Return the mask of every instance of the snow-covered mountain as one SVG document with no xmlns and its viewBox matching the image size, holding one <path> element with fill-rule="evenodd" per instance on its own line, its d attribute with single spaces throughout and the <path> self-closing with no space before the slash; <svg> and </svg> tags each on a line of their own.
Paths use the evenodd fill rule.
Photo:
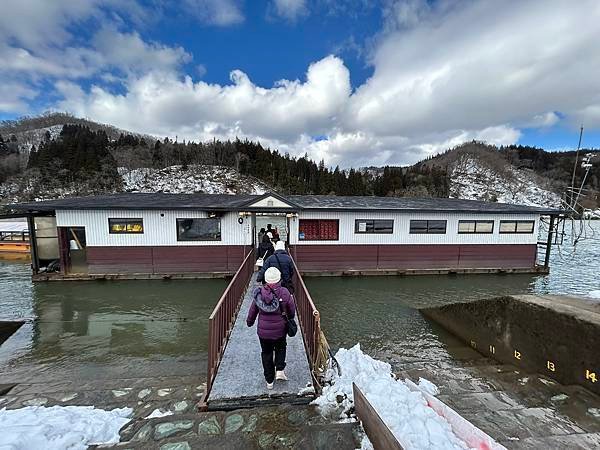
<svg viewBox="0 0 600 450">
<path fill-rule="evenodd" d="M 462 154 L 449 166 L 450 188 L 450 198 L 457 198 L 519 204 L 533 206 L 560 207 L 561 197 L 556 193 L 550 190 L 547 180 L 543 179 L 529 169 L 518 169 L 509 164 L 498 167 L 493 167 L 484 160 L 478 158 L 471 154 Z"/>
<path fill-rule="evenodd" d="M 198 165 L 184 166 L 171 166 L 163 169 L 141 168 L 135 169 L 119 168 L 119 173 L 123 180 L 123 190 L 127 192 L 154 192 L 177 193 L 209 193 L 246 194 L 262 194 L 270 189 L 267 185 L 254 178 L 241 175 L 234 169 L 229 167 Z"/>
<path fill-rule="evenodd" d="M 19 151 L 27 153 L 31 150 L 32 146 L 38 147 L 46 138 L 46 133 L 49 132 L 51 139 L 57 138 L 65 124 L 77 124 L 87 126 L 93 131 L 101 130 L 105 132 L 109 139 L 116 140 L 122 134 L 127 134 L 147 139 L 150 142 L 157 139 L 155 137 L 127 131 L 107 124 L 98 123 L 93 121 L 76 117 L 66 113 L 53 112 L 33 117 L 27 117 L 14 121 L 0 121 L 0 134 L 7 141 L 14 137 L 18 144 Z"/>
</svg>

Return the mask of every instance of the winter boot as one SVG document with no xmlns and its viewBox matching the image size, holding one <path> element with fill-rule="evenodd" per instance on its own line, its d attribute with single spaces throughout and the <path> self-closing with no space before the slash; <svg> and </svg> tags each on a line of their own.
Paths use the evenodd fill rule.
<svg viewBox="0 0 600 450">
<path fill-rule="evenodd" d="M 273 381 L 272 383 L 266 383 L 266 386 L 268 390 L 272 390 L 274 386 L 274 385 Z"/>
</svg>

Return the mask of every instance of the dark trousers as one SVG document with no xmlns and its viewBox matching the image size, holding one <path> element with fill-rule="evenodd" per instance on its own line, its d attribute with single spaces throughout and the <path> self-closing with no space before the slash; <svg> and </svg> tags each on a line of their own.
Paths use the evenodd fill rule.
<svg viewBox="0 0 600 450">
<path fill-rule="evenodd" d="M 286 357 L 286 338 L 285 336 L 277 340 L 270 340 L 259 338 L 261 349 L 261 356 L 265 379 L 267 383 L 273 383 L 275 376 L 275 372 L 276 370 L 280 371 L 284 369 L 286 365 L 285 361 Z"/>
</svg>

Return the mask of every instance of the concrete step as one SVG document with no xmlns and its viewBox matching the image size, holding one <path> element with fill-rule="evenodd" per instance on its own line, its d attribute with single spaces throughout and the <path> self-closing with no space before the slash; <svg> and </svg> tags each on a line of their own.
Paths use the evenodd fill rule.
<svg viewBox="0 0 600 450">
<path fill-rule="evenodd" d="M 330 423 L 318 413 L 314 406 L 281 405 L 269 407 L 222 412 L 187 413 L 152 419 L 138 419 L 131 422 L 121 430 L 121 442 L 112 448 L 154 449 L 169 450 L 194 448 L 247 449 L 271 448 L 330 449 L 353 449 L 360 445 L 358 435 L 359 425 L 355 423 Z"/>
</svg>

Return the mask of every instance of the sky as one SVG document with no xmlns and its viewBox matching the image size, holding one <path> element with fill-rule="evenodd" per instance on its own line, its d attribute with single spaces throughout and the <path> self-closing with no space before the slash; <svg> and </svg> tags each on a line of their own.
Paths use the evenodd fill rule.
<svg viewBox="0 0 600 450">
<path fill-rule="evenodd" d="M 293 156 L 305 155 L 340 167 L 410 164 L 474 138 L 496 145 L 520 144 L 539 146 L 551 151 L 575 148 L 581 124 L 585 127 L 583 146 L 600 148 L 600 1 L 591 0 L 300 0 L 2 0 L 0 19 L 0 120 L 52 111 L 64 111 L 131 131 L 188 140 L 248 138 Z"/>
</svg>

